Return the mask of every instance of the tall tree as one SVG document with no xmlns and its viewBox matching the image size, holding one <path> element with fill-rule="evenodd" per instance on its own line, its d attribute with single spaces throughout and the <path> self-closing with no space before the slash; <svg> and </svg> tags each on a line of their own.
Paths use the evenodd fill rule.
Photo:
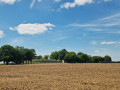
<svg viewBox="0 0 120 90">
<path fill-rule="evenodd" d="M 10 45 L 5 45 L 1 47 L 2 58 L 4 62 L 8 65 L 11 60 L 12 62 L 15 58 L 14 57 L 15 50 L 14 47 L 13 47 Z"/>
<path fill-rule="evenodd" d="M 44 55 L 44 59 L 47 60 L 49 59 L 49 55 Z"/>
<path fill-rule="evenodd" d="M 29 60 L 32 64 L 32 60 L 35 55 L 35 50 L 33 49 L 24 49 L 24 54 L 25 56 L 24 61 L 25 59 L 26 63 L 29 63 Z"/>
<path fill-rule="evenodd" d="M 66 53 L 64 58 L 65 62 L 74 63 L 76 62 L 77 58 L 77 56 L 75 52 L 68 52 Z"/>
<path fill-rule="evenodd" d="M 0 49 L 0 63 L 3 59 L 3 56 L 1 52 L 1 47 Z"/>
<path fill-rule="evenodd" d="M 63 60 L 65 56 L 65 55 L 67 52 L 67 50 L 65 49 L 63 49 L 59 51 L 58 54 L 59 60 Z"/>
<path fill-rule="evenodd" d="M 36 53 L 34 49 L 29 49 L 22 47 L 17 46 L 16 48 L 19 52 L 20 59 L 19 57 L 20 60 L 21 58 L 20 62 L 24 63 L 25 60 L 27 64 L 28 63 L 29 63 L 30 60 L 32 64 L 32 60 L 34 56 L 35 58 Z"/>
<path fill-rule="evenodd" d="M 93 56 L 92 59 L 92 63 L 100 63 L 104 62 L 104 58 L 100 56 Z"/>
<path fill-rule="evenodd" d="M 36 57 L 38 58 L 36 59 L 42 59 L 42 55 L 40 55 Z"/>
<path fill-rule="evenodd" d="M 107 62 L 111 62 L 112 60 L 110 56 L 106 55 L 105 57 L 104 55 L 104 61 Z"/>
<path fill-rule="evenodd" d="M 85 53 L 80 52 L 78 53 L 77 54 L 77 58 L 76 62 L 81 63 L 82 63 L 82 59 L 81 56 Z"/>
<path fill-rule="evenodd" d="M 79 56 L 85 53 L 80 52 L 76 54 L 79 55 Z"/>
<path fill-rule="evenodd" d="M 86 54 L 81 54 L 80 57 L 81 55 L 81 59 L 83 63 L 87 63 L 90 62 L 89 56 Z"/>
<path fill-rule="evenodd" d="M 53 52 L 52 52 L 50 56 L 50 59 L 57 60 L 58 60 L 59 56 L 57 55 L 59 55 L 57 51 Z"/>
</svg>

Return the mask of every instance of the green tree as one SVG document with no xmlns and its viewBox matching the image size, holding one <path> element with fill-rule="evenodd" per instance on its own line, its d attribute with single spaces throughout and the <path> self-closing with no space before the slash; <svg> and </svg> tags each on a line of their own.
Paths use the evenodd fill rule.
<svg viewBox="0 0 120 90">
<path fill-rule="evenodd" d="M 44 55 L 44 59 L 47 60 L 49 59 L 49 55 Z"/>
<path fill-rule="evenodd" d="M 1 47 L 0 49 L 0 63 L 3 59 L 3 56 L 1 52 Z"/>
<path fill-rule="evenodd" d="M 15 51 L 14 47 L 13 47 L 10 45 L 4 45 L 1 47 L 2 59 L 7 65 L 8 65 L 11 60 L 13 62 L 15 58 L 14 57 Z"/>
<path fill-rule="evenodd" d="M 78 53 L 77 54 L 77 58 L 76 62 L 81 63 L 82 63 L 82 59 L 81 56 L 85 53 L 80 52 Z"/>
<path fill-rule="evenodd" d="M 79 56 L 83 54 L 85 53 L 80 52 L 76 54 Z"/>
<path fill-rule="evenodd" d="M 86 54 L 81 54 L 80 57 L 81 55 L 81 60 L 83 63 L 87 63 L 90 62 L 89 56 Z"/>
<path fill-rule="evenodd" d="M 15 56 L 20 57 L 17 59 L 20 59 L 19 62 L 24 63 L 25 60 L 27 64 L 28 62 L 29 64 L 29 60 L 32 64 L 32 59 L 35 57 L 36 53 L 34 49 L 29 49 L 22 47 L 17 46 L 16 49 L 19 51 L 16 51 L 20 53 Z M 18 62 L 18 61 L 17 60 L 17 62 Z"/>
<path fill-rule="evenodd" d="M 92 63 L 100 63 L 104 62 L 104 58 L 100 56 L 93 56 L 92 59 Z"/>
<path fill-rule="evenodd" d="M 65 62 L 71 63 L 75 63 L 77 59 L 77 56 L 75 52 L 68 52 L 66 53 L 64 58 Z"/>
<path fill-rule="evenodd" d="M 59 60 L 63 60 L 65 56 L 65 55 L 67 52 L 67 50 L 65 49 L 63 49 L 59 51 L 58 54 Z"/>
<path fill-rule="evenodd" d="M 110 56 L 106 55 L 105 57 L 104 55 L 104 61 L 107 62 L 111 62 L 112 60 Z"/>
<path fill-rule="evenodd" d="M 77 62 L 78 63 L 82 63 L 81 55 L 77 55 L 76 63 Z"/>
<path fill-rule="evenodd" d="M 25 56 L 24 60 L 26 60 L 26 63 L 29 63 L 29 60 L 32 64 L 32 60 L 33 58 L 36 54 L 35 55 L 35 50 L 33 49 L 24 49 L 24 56 Z"/>
<path fill-rule="evenodd" d="M 16 54 L 17 61 L 16 59 L 15 62 L 15 63 L 22 62 L 18 64 L 24 63 L 25 60 L 26 62 L 25 49 L 24 47 L 16 46 L 15 49 L 17 50 L 18 54 Z M 18 60 L 19 60 L 19 61 L 18 62 Z"/>
<path fill-rule="evenodd" d="M 92 63 L 98 63 L 99 61 L 99 60 L 98 56 L 93 56 L 92 59 Z"/>
<path fill-rule="evenodd" d="M 92 63 L 92 56 L 90 55 L 88 55 L 89 59 L 89 63 Z"/>
<path fill-rule="evenodd" d="M 58 54 L 59 55 L 57 51 L 53 52 L 52 52 L 50 56 L 50 59 L 57 60 L 58 60 L 58 56 L 59 58 Z"/>
<path fill-rule="evenodd" d="M 36 57 L 38 58 L 36 59 L 42 59 L 42 55 L 40 55 Z"/>
</svg>

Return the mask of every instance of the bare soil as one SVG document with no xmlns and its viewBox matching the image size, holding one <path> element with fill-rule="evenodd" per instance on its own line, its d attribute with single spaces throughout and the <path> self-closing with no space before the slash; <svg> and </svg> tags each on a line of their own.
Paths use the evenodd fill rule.
<svg viewBox="0 0 120 90">
<path fill-rule="evenodd" d="M 120 65 L 119 63 L 103 64 L 84 64 L 80 63 L 82 64 L 40 64 L 22 65 L 0 65 L 0 90 L 120 90 Z"/>
</svg>

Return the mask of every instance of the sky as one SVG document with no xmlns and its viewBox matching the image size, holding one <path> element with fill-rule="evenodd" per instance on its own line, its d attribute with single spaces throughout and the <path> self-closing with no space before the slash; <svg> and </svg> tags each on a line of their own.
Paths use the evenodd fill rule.
<svg viewBox="0 0 120 90">
<path fill-rule="evenodd" d="M 101 56 L 109 55 L 111 56 L 113 61 L 120 61 L 120 0 L 0 0 L 0 46 L 8 44 L 14 46 L 23 46 L 26 48 L 32 48 L 36 50 L 37 55 L 44 55 L 49 54 L 54 51 L 59 51 L 57 50 L 65 49 L 71 52 L 72 51 L 77 52 L 75 53 L 81 52 L 94 56 L 96 55 Z"/>
</svg>

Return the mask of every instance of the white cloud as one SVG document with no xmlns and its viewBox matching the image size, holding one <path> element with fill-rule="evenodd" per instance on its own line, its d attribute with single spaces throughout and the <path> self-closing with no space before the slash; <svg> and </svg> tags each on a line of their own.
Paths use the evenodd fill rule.
<svg viewBox="0 0 120 90">
<path fill-rule="evenodd" d="M 56 2 L 60 2 L 62 0 L 53 0 Z"/>
<path fill-rule="evenodd" d="M 15 29 L 13 27 L 9 27 L 9 29 L 14 31 Z"/>
<path fill-rule="evenodd" d="M 5 36 L 3 31 L 1 29 L 0 31 L 0 38 L 3 38 Z"/>
<path fill-rule="evenodd" d="M 61 8 L 68 8 L 66 9 L 71 8 L 72 8 L 76 6 L 80 6 L 84 5 L 88 3 L 89 4 L 93 2 L 93 0 L 74 0 L 74 2 L 73 3 L 67 2 L 61 5 Z"/>
<path fill-rule="evenodd" d="M 53 41 L 58 41 L 63 40 L 69 38 L 67 37 L 59 37 L 52 40 Z"/>
<path fill-rule="evenodd" d="M 10 45 L 21 45 L 24 41 L 25 39 L 20 37 L 18 38 L 14 38 L 16 39 L 11 40 Z"/>
<path fill-rule="evenodd" d="M 98 43 L 96 41 L 92 41 L 91 44 L 96 45 Z"/>
<path fill-rule="evenodd" d="M 116 44 L 120 43 L 120 42 L 102 42 L 100 43 L 101 45 L 108 44 Z"/>
<path fill-rule="evenodd" d="M 88 31 L 104 31 L 102 29 L 96 28 L 89 28 Z"/>
<path fill-rule="evenodd" d="M 102 26 L 106 27 L 115 26 L 120 26 L 120 13 L 118 13 L 107 17 L 96 20 L 89 23 L 83 24 L 79 24 L 77 23 L 68 25 L 71 26 L 84 27 L 102 27 L 100 26 L 104 27 Z"/>
<path fill-rule="evenodd" d="M 110 31 L 107 33 L 116 34 L 120 34 L 120 30 L 119 29 L 117 30 L 114 29 L 114 31 Z"/>
<path fill-rule="evenodd" d="M 104 2 L 108 2 L 113 0 L 104 0 Z"/>
<path fill-rule="evenodd" d="M 49 29 L 50 30 L 52 30 L 51 26 Z"/>
<path fill-rule="evenodd" d="M 113 1 L 111 0 L 95 0 L 98 2 L 96 3 L 108 2 Z"/>
<path fill-rule="evenodd" d="M 101 25 L 99 24 L 95 24 L 97 23 L 93 24 L 95 23 L 91 24 L 80 24 L 76 23 L 78 24 L 74 23 L 76 24 L 71 24 L 68 26 L 80 27 L 97 27 Z"/>
<path fill-rule="evenodd" d="M 50 29 L 48 28 L 52 29 L 52 27 L 56 26 L 50 23 L 42 23 L 44 24 L 36 23 L 32 23 L 34 24 L 29 23 L 27 24 L 20 24 L 17 26 L 13 28 L 10 29 L 15 30 L 17 30 L 19 34 L 27 34 L 31 35 L 40 34 L 44 33 Z"/>
<path fill-rule="evenodd" d="M 34 4 L 35 4 L 36 0 L 32 0 L 31 5 L 30 3 L 30 8 L 33 8 Z M 37 0 L 38 2 L 42 2 L 42 0 Z"/>
<path fill-rule="evenodd" d="M 31 9 L 34 5 L 36 0 L 32 0 L 31 5 L 30 3 L 30 7 Z"/>
<path fill-rule="evenodd" d="M 87 4 L 95 3 L 108 2 L 113 0 L 75 0 L 72 2 L 67 2 L 63 4 L 61 4 L 60 8 L 68 8 L 66 9 L 72 8 L 76 6 L 81 6 Z M 62 1 L 60 0 L 54 0 L 57 2 Z"/>
<path fill-rule="evenodd" d="M 20 0 L 0 0 L 1 3 L 10 4 L 12 5 L 13 4 L 18 1 L 22 1 Z"/>
<path fill-rule="evenodd" d="M 88 31 L 103 31 L 101 32 L 106 31 L 105 33 L 107 33 L 120 34 L 120 30 L 117 28 L 120 28 L 120 13 L 118 13 L 105 17 L 99 19 L 89 22 L 83 24 L 79 23 L 74 23 L 67 25 L 70 26 L 77 28 L 81 28 Z"/>
<path fill-rule="evenodd" d="M 109 45 L 116 44 L 120 44 L 120 42 L 118 41 L 112 41 L 108 42 L 104 41 L 103 42 L 99 41 L 95 42 L 97 41 L 92 41 L 91 44 L 96 45 Z"/>
<path fill-rule="evenodd" d="M 38 0 L 38 2 L 42 2 L 42 0 Z"/>
<path fill-rule="evenodd" d="M 98 53 L 101 51 L 97 50 L 93 52 Z"/>
<path fill-rule="evenodd" d="M 119 13 L 112 15 L 98 20 L 95 22 L 98 22 L 100 24 L 102 25 L 100 26 L 109 26 L 107 27 L 112 26 L 120 26 L 120 13 Z"/>
</svg>

